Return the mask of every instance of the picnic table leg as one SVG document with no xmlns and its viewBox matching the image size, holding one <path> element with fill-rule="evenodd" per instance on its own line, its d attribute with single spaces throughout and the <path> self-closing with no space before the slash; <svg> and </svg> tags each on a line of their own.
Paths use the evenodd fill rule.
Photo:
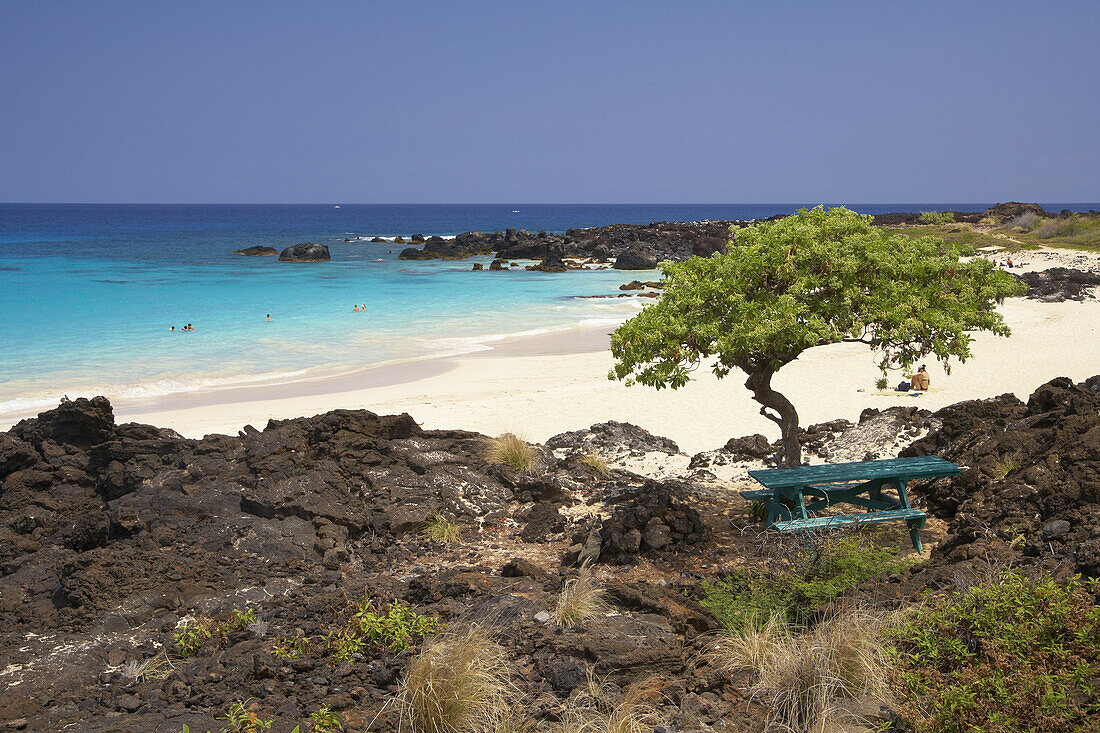
<svg viewBox="0 0 1100 733">
<path fill-rule="evenodd" d="M 797 491 L 798 508 L 802 519 L 808 519 L 807 511 L 805 505 L 802 488 L 800 487 Z"/>
<path fill-rule="evenodd" d="M 907 480 L 899 479 L 897 482 L 898 493 L 902 508 L 911 508 L 906 490 Z"/>
<path fill-rule="evenodd" d="M 908 523 L 910 536 L 913 547 L 921 554 L 923 554 L 923 549 L 919 534 L 919 530 L 925 525 L 925 519 L 921 518 L 916 520 L 909 520 Z"/>
<path fill-rule="evenodd" d="M 910 520 L 907 522 L 912 545 L 921 554 L 923 554 L 922 544 L 919 535 L 919 530 L 925 525 L 925 519 L 922 518 L 917 520 Z M 907 484 L 907 480 L 899 479 L 897 482 L 898 495 L 903 508 L 907 509 L 911 508 L 906 488 Z"/>
</svg>

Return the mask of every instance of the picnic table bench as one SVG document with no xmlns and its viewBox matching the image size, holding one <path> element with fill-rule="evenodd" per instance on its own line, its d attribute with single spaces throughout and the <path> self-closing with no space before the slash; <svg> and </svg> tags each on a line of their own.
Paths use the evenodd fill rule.
<svg viewBox="0 0 1100 733">
<path fill-rule="evenodd" d="M 749 475 L 766 489 L 739 492 L 744 499 L 762 501 L 768 509 L 767 526 L 786 532 L 791 532 L 894 521 L 906 521 L 914 548 L 922 552 L 919 532 L 928 516 L 922 511 L 911 507 L 906 487 L 910 480 L 958 475 L 962 468 L 941 458 L 930 456 L 749 471 Z M 866 509 L 865 513 L 814 516 L 815 512 L 838 503 L 851 504 Z M 884 489 L 896 490 L 896 498 L 884 493 Z"/>
</svg>

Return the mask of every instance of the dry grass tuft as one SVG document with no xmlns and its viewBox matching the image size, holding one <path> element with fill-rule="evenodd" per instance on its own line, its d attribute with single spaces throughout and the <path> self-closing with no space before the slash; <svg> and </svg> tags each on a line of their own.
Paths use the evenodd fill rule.
<svg viewBox="0 0 1100 733">
<path fill-rule="evenodd" d="M 524 724 L 513 711 L 513 688 L 509 679 L 509 663 L 504 649 L 492 639 L 491 635 L 483 626 L 471 625 L 466 627 L 447 631 L 426 641 L 420 653 L 411 661 L 395 702 L 400 713 L 401 729 L 406 727 L 414 733 L 505 733 L 524 730 Z"/>
<path fill-rule="evenodd" d="M 614 701 L 610 701 L 612 690 L 589 669 L 587 685 L 584 693 L 572 699 L 568 707 L 564 711 L 561 728 L 562 733 L 650 733 L 661 722 L 657 708 L 652 702 L 660 695 L 661 681 L 656 677 L 647 678 L 628 687 Z"/>
<path fill-rule="evenodd" d="M 788 633 L 787 625 L 780 615 L 773 614 L 763 624 L 754 618 L 748 620 L 739 633 L 722 637 L 711 646 L 709 656 L 715 666 L 729 673 L 743 671 L 755 671 L 761 668 L 767 655 L 781 637 L 785 637 Z"/>
<path fill-rule="evenodd" d="M 593 451 L 585 454 L 580 458 L 581 462 L 593 468 L 601 477 L 605 478 L 609 476 L 610 470 L 606 461 Z"/>
<path fill-rule="evenodd" d="M 719 644 L 713 653 L 718 664 L 730 670 L 750 669 L 757 679 L 750 690 L 753 697 L 768 710 L 767 721 L 772 728 L 806 733 L 824 733 L 852 723 L 840 712 L 842 700 L 865 698 L 885 701 L 888 696 L 888 666 L 881 637 L 882 619 L 863 612 L 851 611 L 824 620 L 803 634 L 791 635 L 785 632 L 776 618 L 760 626 L 751 625 L 740 635 Z"/>
<path fill-rule="evenodd" d="M 447 514 L 441 512 L 432 515 L 425 520 L 422 530 L 424 534 L 433 540 L 444 543 L 457 543 L 463 540 L 463 528 Z"/>
<path fill-rule="evenodd" d="M 580 569 L 576 578 L 566 581 L 561 591 L 553 615 L 554 621 L 560 626 L 571 627 L 601 615 L 609 609 L 604 588 L 590 566 L 584 565 Z"/>
<path fill-rule="evenodd" d="M 526 473 L 534 471 L 538 464 L 538 454 L 534 447 L 512 433 L 506 433 L 498 437 L 489 439 L 485 455 L 485 459 L 492 464 L 506 465 L 519 472 Z"/>
</svg>

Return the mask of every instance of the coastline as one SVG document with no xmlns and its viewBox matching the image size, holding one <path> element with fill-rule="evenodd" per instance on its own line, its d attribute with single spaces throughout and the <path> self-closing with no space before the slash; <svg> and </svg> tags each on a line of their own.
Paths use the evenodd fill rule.
<svg viewBox="0 0 1100 733">
<path fill-rule="evenodd" d="M 478 351 L 388 362 L 324 378 L 223 388 L 162 396 L 112 399 L 117 420 L 168 427 L 191 439 L 212 433 L 235 434 L 247 424 L 261 429 L 269 420 L 310 416 L 336 409 L 366 409 L 379 414 L 409 413 L 426 428 L 474 430 L 488 434 L 512 432 L 534 441 L 608 420 L 630 422 L 674 440 L 688 453 L 720 447 L 728 438 L 759 432 L 777 438 L 777 427 L 762 416 L 737 373 L 720 381 L 703 368 L 682 390 L 656 390 L 607 380 L 613 361 L 607 344 L 614 324 L 580 325 L 533 335 L 521 333 L 486 341 Z M 1100 372 L 1100 364 L 1092 352 L 1076 345 L 1100 342 L 1100 300 L 1049 303 L 1015 297 L 1001 307 L 1013 335 L 1007 339 L 976 333 L 972 358 L 963 364 L 953 363 L 950 376 L 931 361 L 932 391 L 917 397 L 874 390 L 879 375 L 870 352 L 859 344 L 838 344 L 810 350 L 776 375 L 776 386 L 796 404 L 802 426 L 838 418 L 856 421 L 863 409 L 907 405 L 933 410 L 961 400 L 992 397 L 1010 391 L 1025 400 L 1036 384 L 1062 375 L 1078 381 Z M 1066 265 L 1100 269 L 1100 256 L 1069 251 L 1026 252 L 1018 272 Z M 0 419 L 0 430 L 6 430 L 21 417 Z"/>
<path fill-rule="evenodd" d="M 261 428 L 270 420 L 313 415 L 335 409 L 366 409 L 379 414 L 408 413 L 426 428 L 474 430 L 492 435 L 512 431 L 533 442 L 609 419 L 630 422 L 676 441 L 687 454 L 719 447 L 732 437 L 759 432 L 777 438 L 777 428 L 762 416 L 736 373 L 721 381 L 702 370 L 684 389 L 659 391 L 605 379 L 613 361 L 599 328 L 588 330 L 584 349 L 578 350 L 559 334 L 513 340 L 477 354 L 377 368 L 373 381 L 348 390 L 274 397 L 271 387 L 246 389 L 239 399 L 208 404 L 158 404 L 139 409 L 116 405 L 116 419 L 171 428 L 187 437 L 236 432 L 248 424 Z M 1007 340 L 980 333 L 975 339 L 972 358 L 946 375 L 937 364 L 930 364 L 932 391 L 919 397 L 875 391 L 873 385 L 878 373 L 870 353 L 860 344 L 838 344 L 811 350 L 777 374 L 776 385 L 798 408 L 802 426 L 838 418 L 857 420 L 864 409 L 907 405 L 934 410 L 962 400 L 986 398 L 1010 392 L 1025 400 L 1036 384 L 1062 375 L 1080 381 L 1100 371 L 1095 355 L 1074 345 L 1100 341 L 1100 301 L 1049 303 L 1013 298 L 1001 309 L 1014 333 Z M 591 350 L 602 339 L 603 349 Z"/>
</svg>

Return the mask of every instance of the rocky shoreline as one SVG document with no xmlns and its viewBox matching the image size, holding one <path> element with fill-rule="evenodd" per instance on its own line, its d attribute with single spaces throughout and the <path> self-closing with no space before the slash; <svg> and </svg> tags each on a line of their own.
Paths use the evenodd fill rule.
<svg viewBox="0 0 1100 733">
<path fill-rule="evenodd" d="M 283 732 L 324 704 L 344 715 L 347 731 L 396 730 L 391 700 L 413 652 L 368 648 L 337 659 L 326 645 L 350 603 L 367 598 L 380 607 L 395 600 L 450 626 L 489 617 L 513 665 L 526 710 L 537 725 L 552 725 L 584 685 L 589 668 L 618 688 L 661 673 L 660 717 L 675 732 L 739 729 L 757 725 L 764 713 L 740 679 L 710 665 L 703 653 L 719 621 L 698 601 L 701 580 L 721 576 L 732 565 L 772 562 L 773 549 L 737 494 L 748 468 L 766 464 L 776 449 L 763 435 L 714 440 L 725 447 L 686 457 L 673 442 L 630 425 L 612 422 L 557 436 L 535 448 L 538 468 L 523 473 L 485 460 L 488 437 L 471 432 L 422 430 L 410 416 L 342 410 L 194 440 L 149 425 L 117 424 L 107 399 L 71 400 L 0 435 L 0 724 L 11 730 L 168 731 L 217 729 L 227 706 L 245 697 Z M 912 407 L 865 411 L 857 424 L 840 420 L 808 427 L 800 439 L 814 462 L 935 454 L 965 465 L 963 475 L 914 486 L 916 501 L 932 515 L 928 539 L 937 545 L 926 563 L 849 591 L 848 600 L 890 608 L 971 570 L 975 561 L 1031 565 L 1052 576 L 1100 573 L 1100 374 L 1079 385 L 1060 378 L 1039 387 L 1026 403 L 1010 395 L 955 404 L 933 413 Z M 611 610 L 597 622 L 563 629 L 546 621 L 561 587 L 589 562 L 604 579 Z M 174 644 L 180 629 L 204 617 L 222 629 L 188 656 Z M 453 518 L 465 534 L 461 543 L 432 540 L 421 528 L 440 514 Z M 312 639 L 294 658 L 275 654 L 275 644 Z M 254 615 L 248 624 L 231 622 L 245 608 Z"/>
<path fill-rule="evenodd" d="M 581 267 L 581 263 L 611 263 L 617 270 L 653 270 L 661 260 L 683 261 L 692 257 L 726 252 L 730 226 L 751 225 L 755 220 L 692 222 L 654 222 L 642 225 L 623 224 L 569 229 L 563 234 L 551 234 L 510 228 L 503 232 L 466 232 L 452 239 L 414 235 L 411 241 L 424 241 L 423 247 L 408 247 L 400 252 L 399 258 L 405 260 L 459 260 L 477 256 L 495 255 L 498 263 L 519 259 L 543 261 L 543 267 L 528 267 L 556 273 Z M 995 205 L 981 212 L 949 212 L 956 222 L 975 224 L 984 221 L 1006 222 L 1025 213 L 1046 218 L 1067 218 L 1074 215 L 1068 209 L 1056 214 L 1031 203 L 1009 202 Z M 873 215 L 875 225 L 882 226 L 904 226 L 921 224 L 921 212 L 899 212 Z M 761 221 L 773 221 L 786 215 L 777 215 Z M 1090 212 L 1085 216 L 1100 216 L 1100 212 Z M 490 269 L 504 269 L 499 265 Z"/>
</svg>

